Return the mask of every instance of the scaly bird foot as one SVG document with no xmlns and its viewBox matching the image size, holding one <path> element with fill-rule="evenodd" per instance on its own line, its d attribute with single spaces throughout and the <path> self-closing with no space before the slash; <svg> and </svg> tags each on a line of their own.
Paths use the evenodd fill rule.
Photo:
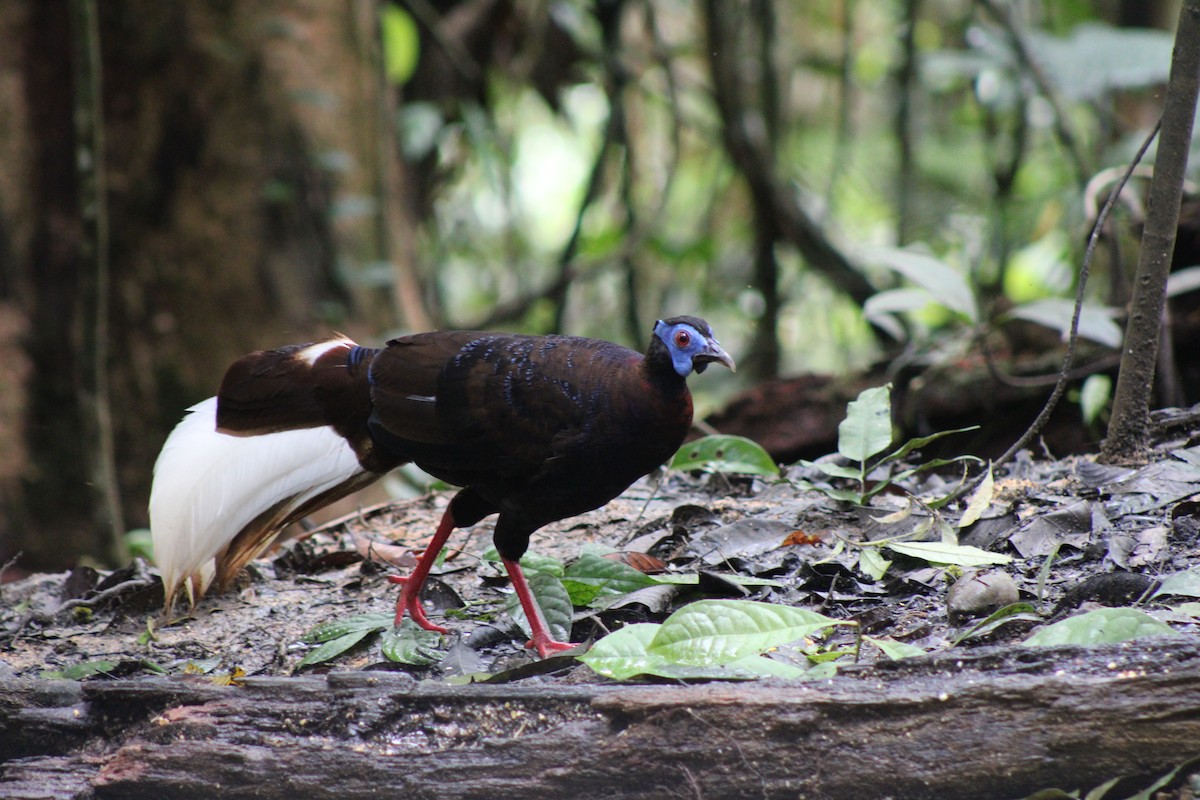
<svg viewBox="0 0 1200 800">
<path fill-rule="evenodd" d="M 536 636 L 526 643 L 524 647 L 536 650 L 540 658 L 547 658 L 551 654 L 575 648 L 579 645 L 575 643 L 557 641 L 547 636 L 543 638 Z"/>
<path fill-rule="evenodd" d="M 419 598 L 421 586 L 413 583 L 408 577 L 398 576 L 387 576 L 390 582 L 404 585 L 401 592 L 396 605 L 395 625 L 399 626 L 404 616 L 406 611 L 417 624 L 423 629 L 440 633 L 447 633 L 448 629 L 433 623 L 428 619 Z"/>
</svg>

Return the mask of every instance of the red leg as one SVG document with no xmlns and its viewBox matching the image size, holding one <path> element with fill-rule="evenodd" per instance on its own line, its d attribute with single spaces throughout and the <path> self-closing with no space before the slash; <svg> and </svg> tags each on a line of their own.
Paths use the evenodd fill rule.
<svg viewBox="0 0 1200 800">
<path fill-rule="evenodd" d="M 446 633 L 447 629 L 429 621 L 420 602 L 420 593 L 431 568 L 455 526 L 452 514 L 447 507 L 437 530 L 417 564 L 411 575 L 407 577 L 393 576 L 388 579 L 392 582 L 404 584 L 396 605 L 395 626 L 400 624 L 406 611 L 418 625 L 427 630 Z"/>
<path fill-rule="evenodd" d="M 529 622 L 533 638 L 525 646 L 535 648 L 541 658 L 546 658 L 550 653 L 566 650 L 576 646 L 572 643 L 555 641 L 550 635 L 546 621 L 531 591 L 518 562 L 507 559 L 502 560 Z"/>
</svg>

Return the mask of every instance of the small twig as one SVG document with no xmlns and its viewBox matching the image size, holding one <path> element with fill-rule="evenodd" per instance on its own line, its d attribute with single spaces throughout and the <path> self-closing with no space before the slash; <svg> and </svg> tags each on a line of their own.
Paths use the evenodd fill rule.
<svg viewBox="0 0 1200 800">
<path fill-rule="evenodd" d="M 140 558 L 135 558 L 133 563 L 134 567 L 134 575 L 129 579 L 93 595 L 85 597 L 72 599 L 63 603 L 56 608 L 51 616 L 56 616 L 77 607 L 95 608 L 112 598 L 131 590 L 143 588 L 153 585 L 155 579 L 150 574 L 144 561 Z"/>
<path fill-rule="evenodd" d="M 4 573 L 14 566 L 23 555 L 23 551 L 18 551 L 2 565 L 0 565 L 0 601 L 3 597 L 3 589 L 4 585 L 3 578 Z"/>
<path fill-rule="evenodd" d="M 1018 388 L 1041 387 L 1055 385 L 1062 374 L 1048 375 L 1018 376 L 1002 371 L 996 361 L 995 356 L 984 337 L 979 337 L 979 343 L 989 375 L 1000 384 Z M 1073 368 L 1067 375 L 1067 381 L 1074 381 L 1117 366 L 1120 360 L 1120 353 L 1114 353 L 1084 366 Z"/>
<path fill-rule="evenodd" d="M 446 55 L 452 68 L 462 77 L 472 82 L 480 80 L 484 71 L 460 40 L 448 36 L 442 26 L 442 18 L 432 3 L 427 0 L 404 0 L 404 4 L 415 19 L 422 24 Z"/>
</svg>

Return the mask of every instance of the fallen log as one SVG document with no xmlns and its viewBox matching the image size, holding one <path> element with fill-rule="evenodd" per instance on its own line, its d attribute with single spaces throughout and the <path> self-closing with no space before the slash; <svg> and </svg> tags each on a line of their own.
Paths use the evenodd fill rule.
<svg viewBox="0 0 1200 800">
<path fill-rule="evenodd" d="M 188 678 L 70 681 L 0 680 L 0 796 L 18 798 L 374 798 L 384 794 L 420 798 L 574 797 L 637 798 L 664 797 L 1015 798 L 1049 787 L 1087 788 L 1115 776 L 1160 775 L 1200 751 L 1200 641 L 1192 637 L 1167 637 L 1092 648 L 981 648 L 845 670 L 824 681 L 638 685 L 538 683 L 458 686 L 417 682 L 402 673 L 356 672 L 245 680 L 242 686 L 218 686 Z"/>
</svg>

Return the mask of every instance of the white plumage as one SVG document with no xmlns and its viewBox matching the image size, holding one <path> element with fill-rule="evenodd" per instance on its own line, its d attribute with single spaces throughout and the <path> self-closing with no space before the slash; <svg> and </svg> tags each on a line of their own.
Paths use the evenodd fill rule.
<svg viewBox="0 0 1200 800">
<path fill-rule="evenodd" d="M 194 600 L 196 590 L 202 593 L 216 575 L 216 561 L 244 528 L 264 513 L 281 511 L 280 518 L 312 498 L 349 481 L 364 471 L 348 441 L 326 426 L 244 437 L 223 434 L 216 430 L 216 397 L 196 404 L 170 434 L 156 462 L 149 509 L 156 563 L 162 574 L 168 605 L 185 581 Z"/>
</svg>

